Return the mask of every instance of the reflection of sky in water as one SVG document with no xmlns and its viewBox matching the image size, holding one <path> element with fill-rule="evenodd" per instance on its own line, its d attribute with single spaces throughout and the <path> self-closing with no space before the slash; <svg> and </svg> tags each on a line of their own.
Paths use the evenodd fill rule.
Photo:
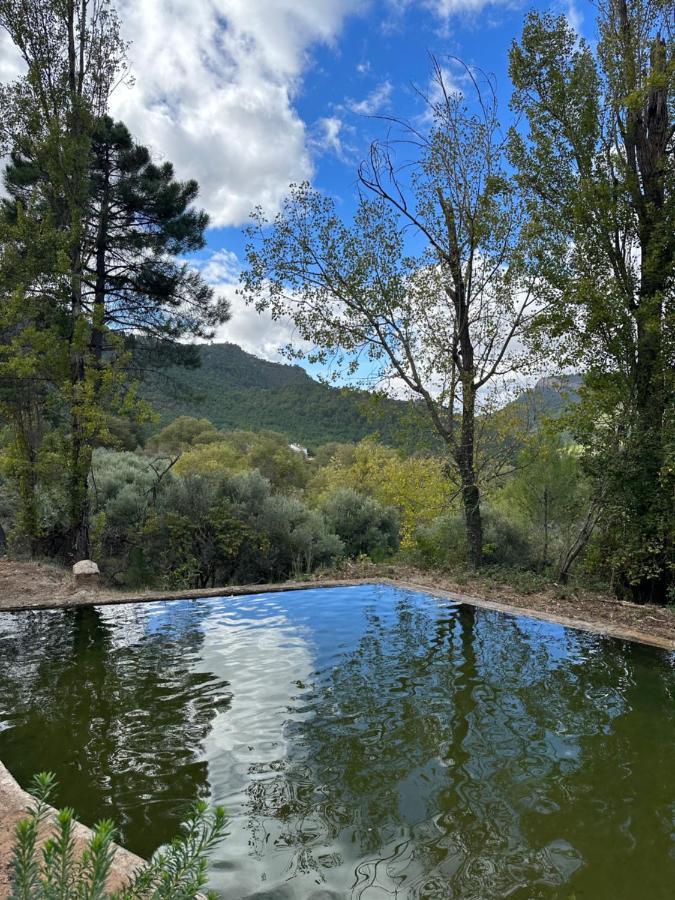
<svg viewBox="0 0 675 900">
<path fill-rule="evenodd" d="M 189 742 L 184 783 L 226 805 L 231 818 L 230 835 L 212 859 L 212 884 L 227 898 L 391 897 L 484 899 L 496 897 L 612 900 L 667 897 L 675 870 L 673 752 L 673 657 L 540 621 L 459 607 L 448 601 L 386 587 L 355 587 L 100 608 L 93 641 L 104 650 L 118 690 L 143 667 L 143 679 L 130 696 L 142 704 L 146 683 L 153 691 L 146 722 L 167 706 L 176 732 L 164 752 L 161 781 L 171 797 L 171 753 Z M 136 723 L 113 717 L 111 735 L 126 748 L 125 766 L 131 766 L 136 752 L 148 755 L 147 797 L 153 792 L 152 745 L 162 732 L 148 732 L 147 749 Z M 68 627 L 68 616 L 44 614 L 45 638 L 63 649 L 67 641 L 53 636 L 56 626 Z M 40 660 L 26 652 L 25 683 L 38 678 Z M 130 835 L 142 826 L 130 809 Z M 85 655 L 81 663 L 90 677 L 91 658 Z"/>
</svg>

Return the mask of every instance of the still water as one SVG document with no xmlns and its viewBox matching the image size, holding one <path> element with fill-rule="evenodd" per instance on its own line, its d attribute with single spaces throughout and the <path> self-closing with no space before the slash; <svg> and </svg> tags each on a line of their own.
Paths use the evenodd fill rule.
<svg viewBox="0 0 675 900">
<path fill-rule="evenodd" d="M 460 606 L 422 594 L 373 585 L 214 599 L 5 614 L 0 619 L 0 757 L 24 787 L 37 770 L 55 770 L 59 780 L 58 803 L 72 805 L 85 823 L 112 816 L 120 825 L 123 843 L 145 857 L 174 834 L 186 806 L 201 796 L 227 806 L 231 833 L 211 859 L 211 884 L 224 898 L 359 898 L 365 900 L 392 898 L 651 900 L 675 897 L 675 661 L 670 654 L 529 619 Z"/>
</svg>

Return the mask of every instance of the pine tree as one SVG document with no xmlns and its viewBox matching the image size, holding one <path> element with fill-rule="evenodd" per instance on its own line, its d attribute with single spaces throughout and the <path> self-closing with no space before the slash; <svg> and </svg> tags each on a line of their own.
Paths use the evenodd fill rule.
<svg viewBox="0 0 675 900">
<path fill-rule="evenodd" d="M 49 222 L 59 235 L 60 263 L 39 273 L 40 292 L 27 282 L 22 288 L 56 311 L 67 344 L 68 378 L 51 387 L 60 394 L 68 445 L 69 519 L 73 558 L 89 556 L 89 518 L 88 485 L 93 444 L 105 435 L 109 411 L 130 413 L 137 404 L 129 375 L 130 356 L 125 349 L 128 336 L 148 335 L 167 345 L 188 334 L 206 336 L 211 325 L 227 319 L 227 305 L 213 302 L 212 290 L 178 256 L 203 246 L 207 215 L 191 208 L 197 194 L 197 183 L 176 181 L 171 164 L 154 165 L 147 150 L 135 144 L 126 128 L 107 117 L 108 100 L 113 87 L 125 73 L 124 52 L 117 16 L 110 0 L 46 0 L 0 0 L 0 20 L 18 47 L 28 68 L 27 76 L 0 92 L 4 144 L 12 153 L 5 180 L 10 197 L 3 210 L 6 227 L 18 227 L 28 210 L 37 230 Z"/>
</svg>

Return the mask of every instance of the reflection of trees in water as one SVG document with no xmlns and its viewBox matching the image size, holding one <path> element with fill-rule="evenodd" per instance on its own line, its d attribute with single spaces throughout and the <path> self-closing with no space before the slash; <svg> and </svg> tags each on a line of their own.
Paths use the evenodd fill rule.
<svg viewBox="0 0 675 900">
<path fill-rule="evenodd" d="M 106 815 L 114 818 L 121 828 L 124 843 L 144 855 L 175 834 L 186 805 L 208 794 L 207 764 L 200 756 L 200 744 L 208 733 L 219 705 L 229 702 L 225 684 L 210 674 L 194 671 L 203 639 L 199 606 L 166 605 L 159 616 L 131 607 L 117 607 L 113 612 L 90 608 L 58 613 L 36 613 L 16 617 L 12 627 L 0 633 L 0 715 L 11 727 L 0 735 L 0 756 L 21 783 L 26 784 L 34 772 L 47 768 L 56 771 L 59 782 L 58 802 L 75 806 L 79 817 L 90 823 Z"/>
<path fill-rule="evenodd" d="M 248 795 L 252 844 L 264 867 L 271 848 L 287 860 L 287 877 L 310 874 L 312 881 L 332 881 L 328 870 L 339 864 L 353 869 L 352 896 L 447 897 L 450 889 L 463 900 L 502 896 L 529 898 L 558 896 L 559 887 L 584 866 L 587 847 L 594 848 L 587 803 L 593 792 L 616 794 L 609 832 L 621 825 L 614 776 L 603 770 L 626 751 L 616 719 L 630 715 L 630 692 L 635 683 L 630 652 L 588 636 L 471 609 L 431 612 L 404 600 L 390 625 L 371 615 L 368 630 L 354 650 L 344 655 L 335 667 L 318 673 L 315 684 L 297 695 L 294 708 L 313 713 L 286 726 L 292 756 L 252 774 Z"/>
</svg>

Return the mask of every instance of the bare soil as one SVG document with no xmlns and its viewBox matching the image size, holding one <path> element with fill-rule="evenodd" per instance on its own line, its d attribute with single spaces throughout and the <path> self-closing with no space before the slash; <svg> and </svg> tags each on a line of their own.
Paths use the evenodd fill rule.
<svg viewBox="0 0 675 900">
<path fill-rule="evenodd" d="M 383 565 L 347 563 L 338 571 L 329 571 L 315 576 L 306 581 L 292 581 L 284 584 L 231 586 L 174 592 L 158 591 L 129 592 L 104 586 L 78 590 L 69 571 L 47 562 L 28 562 L 0 558 L 0 611 L 45 607 L 61 607 L 181 598 L 190 598 L 259 592 L 320 584 L 335 585 L 377 580 L 433 590 L 461 601 L 526 614 L 591 630 L 654 644 L 675 650 L 675 609 L 671 607 L 641 606 L 616 600 L 613 596 L 580 588 L 568 589 L 556 586 L 524 592 L 494 578 L 425 571 L 402 565 Z"/>
</svg>

